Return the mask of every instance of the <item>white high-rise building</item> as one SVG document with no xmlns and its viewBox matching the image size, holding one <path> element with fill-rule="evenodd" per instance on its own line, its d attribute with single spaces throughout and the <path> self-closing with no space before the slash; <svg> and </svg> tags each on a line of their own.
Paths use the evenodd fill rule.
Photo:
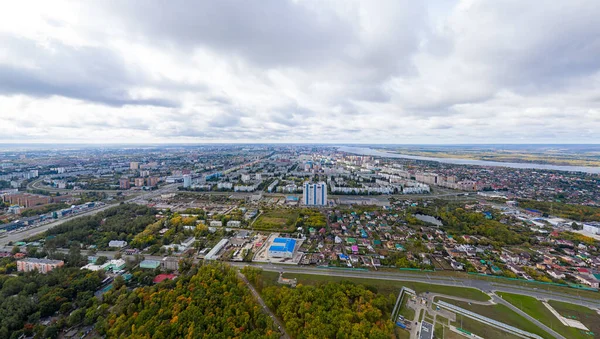
<svg viewBox="0 0 600 339">
<path fill-rule="evenodd" d="M 183 175 L 183 186 L 184 188 L 188 188 L 190 187 L 192 183 L 192 179 L 191 175 L 187 174 L 185 175 Z"/>
<path fill-rule="evenodd" d="M 304 182 L 303 193 L 303 203 L 308 206 L 327 206 L 327 186 L 325 182 L 321 182 L 314 184 L 315 183 Z"/>
</svg>

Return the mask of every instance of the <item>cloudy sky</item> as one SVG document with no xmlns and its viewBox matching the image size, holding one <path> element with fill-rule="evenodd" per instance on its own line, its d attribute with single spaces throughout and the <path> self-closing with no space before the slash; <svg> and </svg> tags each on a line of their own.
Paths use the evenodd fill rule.
<svg viewBox="0 0 600 339">
<path fill-rule="evenodd" d="M 267 0 L 253 1 L 54 1 L 7 1 L 0 3 L 0 142 L 87 142 L 91 143 L 150 142 L 297 142 L 358 143 L 600 143 L 600 7 L 597 0 L 425 1 L 302 1 Z"/>
</svg>

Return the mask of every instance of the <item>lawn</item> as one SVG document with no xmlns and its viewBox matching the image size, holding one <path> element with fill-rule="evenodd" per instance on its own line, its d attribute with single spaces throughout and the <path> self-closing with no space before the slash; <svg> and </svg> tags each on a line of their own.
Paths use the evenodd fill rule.
<svg viewBox="0 0 600 339">
<path fill-rule="evenodd" d="M 579 320 L 581 322 L 596 334 L 600 334 L 600 315 L 595 311 L 586 307 L 569 303 L 560 302 L 558 301 L 550 300 L 549 303 L 553 308 L 563 316 L 567 318 Z"/>
<path fill-rule="evenodd" d="M 443 339 L 465 339 L 466 337 L 456 333 L 446 328 L 443 333 L 444 335 Z"/>
<path fill-rule="evenodd" d="M 484 316 L 504 323 L 529 332 L 534 333 L 546 338 L 552 338 L 552 336 L 544 331 L 528 320 L 510 309 L 506 306 L 501 304 L 491 305 L 483 305 L 473 304 L 469 305 L 469 303 L 443 298 L 436 298 L 436 300 L 441 300 Z"/>
<path fill-rule="evenodd" d="M 398 314 L 404 316 L 404 318 L 412 321 L 415 317 L 415 313 L 414 309 L 410 308 L 409 309 L 406 305 L 409 298 L 405 297 L 403 300 Z"/>
<path fill-rule="evenodd" d="M 531 289 L 533 288 L 538 290 L 564 294 L 591 299 L 600 299 L 600 293 L 591 291 L 567 287 L 542 284 L 525 280 L 512 280 L 500 277 L 492 276 L 491 275 L 485 276 L 474 274 L 468 274 L 464 272 L 444 270 L 445 271 L 428 272 L 427 275 L 438 276 L 447 276 L 473 279 L 476 280 L 484 280 L 491 281 L 498 284 L 513 285 L 524 287 Z M 424 272 L 416 271 L 402 271 L 402 273 L 407 274 L 422 275 Z M 380 268 L 381 271 L 397 272 L 398 268 Z"/>
<path fill-rule="evenodd" d="M 440 315 L 439 314 L 436 318 L 436 320 L 439 324 L 440 323 L 444 325 L 448 325 L 449 324 L 449 320 L 446 318 Z"/>
<path fill-rule="evenodd" d="M 478 335 L 484 338 L 492 338 L 515 339 L 520 339 L 520 337 L 515 336 L 501 330 L 485 324 L 470 318 L 457 315 L 457 321 L 453 325 L 458 328 L 461 328 L 465 330 Z M 450 330 L 445 331 L 450 333 Z"/>
<path fill-rule="evenodd" d="M 439 323 L 436 323 L 434 329 L 434 337 L 437 338 L 443 338 L 443 331 L 444 333 L 443 325 Z"/>
<path fill-rule="evenodd" d="M 276 231 L 289 232 L 293 232 L 295 228 L 299 215 L 298 211 L 291 209 L 280 209 L 276 210 L 264 211 L 252 225 L 252 228 L 262 230 Z"/>
<path fill-rule="evenodd" d="M 401 327 L 396 327 L 395 334 L 396 332 L 396 338 L 401 339 L 410 339 L 410 332 L 406 330 L 399 328 Z"/>
<path fill-rule="evenodd" d="M 336 282 L 349 280 L 355 283 L 375 287 L 378 293 L 397 295 L 402 286 L 410 288 L 414 290 L 418 293 L 429 292 L 449 295 L 466 298 L 479 301 L 487 301 L 490 299 L 488 295 L 474 288 L 448 286 L 414 282 L 410 282 L 360 278 L 349 278 L 333 276 L 315 275 L 306 274 L 286 273 L 284 277 L 297 278 L 299 283 L 312 285 L 320 283 L 325 283 L 329 281 Z"/>
<path fill-rule="evenodd" d="M 504 299 L 531 316 L 567 338 L 572 339 L 580 338 L 585 339 L 593 338 L 593 336 L 585 334 L 581 331 L 575 328 L 564 326 L 539 300 L 529 296 L 519 295 L 507 293 L 501 293 L 497 293 Z"/>
</svg>

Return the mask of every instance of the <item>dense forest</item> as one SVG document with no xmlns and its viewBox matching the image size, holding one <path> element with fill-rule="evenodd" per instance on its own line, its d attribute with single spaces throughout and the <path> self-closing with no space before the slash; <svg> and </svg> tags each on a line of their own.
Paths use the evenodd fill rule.
<svg viewBox="0 0 600 339">
<path fill-rule="evenodd" d="M 263 297 L 268 306 L 282 319 L 288 332 L 298 338 L 388 338 L 393 337 L 393 323 L 383 315 L 387 312 L 391 312 L 391 302 L 385 296 L 379 295 L 361 285 L 356 285 L 350 282 L 335 283 L 332 282 L 318 286 L 307 286 L 299 285 L 295 288 L 270 286 L 262 290 Z"/>
<path fill-rule="evenodd" d="M 110 240 L 123 240 L 130 242 L 133 240 L 134 236 L 144 230 L 147 226 L 155 221 L 156 210 L 144 206 L 133 204 L 123 204 L 90 216 L 84 216 L 64 223 L 54 227 L 43 233 L 28 240 L 36 240 L 42 238 L 46 238 L 46 248 L 68 248 L 73 243 L 78 243 L 86 245 L 96 245 L 101 249 L 106 248 Z"/>
<path fill-rule="evenodd" d="M 220 338 L 279 338 L 279 332 L 275 331 L 271 319 L 263 313 L 261 308 L 255 301 L 247 288 L 238 278 L 234 269 L 224 264 L 212 264 L 199 267 L 194 267 L 190 273 L 173 281 L 167 281 L 151 287 L 139 288 L 133 291 L 127 291 L 124 287 L 106 294 L 103 302 L 111 307 L 111 312 L 105 316 L 99 316 L 96 327 L 100 334 L 105 334 L 109 338 Z"/>
<path fill-rule="evenodd" d="M 0 338 L 18 339 L 22 334 L 43 338 L 57 338 L 64 329 L 92 324 L 97 334 L 112 338 L 279 338 L 279 333 L 274 327 L 272 320 L 264 314 L 246 286 L 239 280 L 234 269 L 224 264 L 212 264 L 199 267 L 195 266 L 175 281 L 167 280 L 159 284 L 132 289 L 128 287 L 122 277 L 115 277 L 112 289 L 102 295 L 102 299 L 95 297 L 93 293 L 100 289 L 104 273 L 66 267 L 53 270 L 46 275 L 35 272 L 13 276 L 0 276 Z M 46 325 L 42 325 L 42 320 L 47 320 Z"/>
<path fill-rule="evenodd" d="M 314 286 L 299 285 L 295 288 L 289 288 L 285 286 L 271 286 L 263 287 L 260 269 L 248 267 L 242 270 L 250 282 L 260 290 L 266 304 L 284 322 L 287 332 L 292 336 L 298 338 L 389 338 L 394 337 L 394 325 L 388 318 L 393 306 L 395 299 L 378 294 L 373 288 L 357 285 L 349 281 L 345 281 L 338 283 L 331 282 Z"/>
<path fill-rule="evenodd" d="M 587 221 L 600 221 L 600 208 L 591 206 L 567 204 L 565 203 L 541 201 L 527 200 L 519 200 L 519 207 L 538 210 L 547 215 L 551 215 L 582 222 Z"/>
<path fill-rule="evenodd" d="M 92 325 L 95 319 L 87 318 L 84 309 L 93 304 L 96 299 L 93 294 L 99 287 L 103 277 L 103 272 L 94 272 L 67 267 L 55 270 L 47 274 L 41 274 L 34 272 L 16 276 L 4 275 L 0 276 L 0 338 L 19 338 L 22 334 L 29 335 L 37 334 L 39 338 L 56 338 L 62 328 L 83 322 Z M 51 316 L 58 317 L 57 321 L 47 327 L 39 324 L 40 320 Z"/>
</svg>

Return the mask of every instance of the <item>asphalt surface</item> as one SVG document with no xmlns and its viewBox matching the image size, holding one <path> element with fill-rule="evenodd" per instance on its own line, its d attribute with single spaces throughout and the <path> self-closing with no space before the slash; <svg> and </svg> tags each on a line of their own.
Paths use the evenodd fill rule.
<svg viewBox="0 0 600 339">
<path fill-rule="evenodd" d="M 572 303 L 581 305 L 596 309 L 600 308 L 600 300 L 596 300 L 582 297 L 573 296 L 562 293 L 558 293 L 540 289 L 535 290 L 531 288 L 505 284 L 501 284 L 486 280 L 473 280 L 465 278 L 437 276 L 429 274 L 425 275 L 421 274 L 410 274 L 398 272 L 349 271 L 334 269 L 324 269 L 311 267 L 261 264 L 252 266 L 261 268 L 266 271 L 295 273 L 354 278 L 359 278 L 398 281 L 406 281 L 419 282 L 440 285 L 462 287 L 472 287 L 487 293 L 494 291 L 528 295 L 540 299 L 550 299 Z M 244 263 L 229 263 L 234 266 L 244 266 Z M 398 284 L 399 289 L 402 284 Z"/>
<path fill-rule="evenodd" d="M 94 209 L 86 212 L 63 218 L 56 221 L 45 224 L 41 224 L 37 226 L 20 231 L 10 233 L 3 237 L 0 237 L 0 246 L 6 246 L 10 242 L 15 242 L 20 241 L 31 236 L 44 232 L 49 229 L 53 227 L 57 226 L 65 222 L 85 216 L 92 215 L 107 209 L 116 205 L 106 205 L 99 208 Z"/>
<path fill-rule="evenodd" d="M 421 323 L 420 330 L 419 339 L 429 339 L 433 338 L 433 324 L 423 321 Z"/>
<path fill-rule="evenodd" d="M 93 215 L 112 207 L 116 206 L 116 204 L 109 204 L 89 211 L 63 218 L 57 220 L 46 224 L 40 224 L 28 229 L 8 234 L 6 236 L 0 237 L 0 246 L 5 246 L 10 242 L 16 242 L 43 232 L 51 228 L 71 220 L 85 216 Z M 173 185 L 168 185 L 153 191 L 148 191 L 125 200 L 124 202 L 133 202 L 150 198 L 154 196 L 177 190 L 177 184 L 171 184 Z"/>
<path fill-rule="evenodd" d="M 536 325 L 552 335 L 556 338 L 561 339 L 567 339 L 560 334 L 556 332 L 551 328 L 542 323 L 525 312 L 524 312 L 512 304 L 506 301 L 497 295 L 493 295 L 493 299 L 495 302 L 500 303 L 508 307 L 514 311 L 527 319 Z M 557 325 L 559 322 L 557 319 Z"/>
<path fill-rule="evenodd" d="M 421 274 L 397 272 L 349 271 L 351 270 L 319 268 L 303 266 L 275 264 L 266 264 L 250 264 L 251 266 L 263 269 L 264 271 L 293 273 L 337 277 L 370 279 L 394 281 L 399 281 L 398 288 L 402 286 L 401 282 L 405 281 L 426 283 L 437 285 L 461 287 L 471 287 L 482 291 L 487 294 L 494 292 L 504 292 L 531 296 L 540 300 L 547 300 L 551 299 L 580 305 L 595 309 L 600 309 L 600 299 L 593 299 L 540 289 L 500 283 L 488 280 L 470 279 L 467 277 L 456 277 L 438 276 L 431 274 Z M 118 252 L 114 251 L 98 251 L 96 255 L 112 258 Z M 143 255 L 145 259 L 154 260 L 162 260 L 163 256 Z M 230 265 L 236 267 L 244 267 L 250 263 L 229 262 Z M 13 248 L 5 246 L 0 249 L 9 251 Z M 129 257 L 134 258 L 134 255 L 128 255 L 122 254 L 123 257 Z M 62 251 L 68 252 L 68 249 L 62 249 Z"/>
</svg>

